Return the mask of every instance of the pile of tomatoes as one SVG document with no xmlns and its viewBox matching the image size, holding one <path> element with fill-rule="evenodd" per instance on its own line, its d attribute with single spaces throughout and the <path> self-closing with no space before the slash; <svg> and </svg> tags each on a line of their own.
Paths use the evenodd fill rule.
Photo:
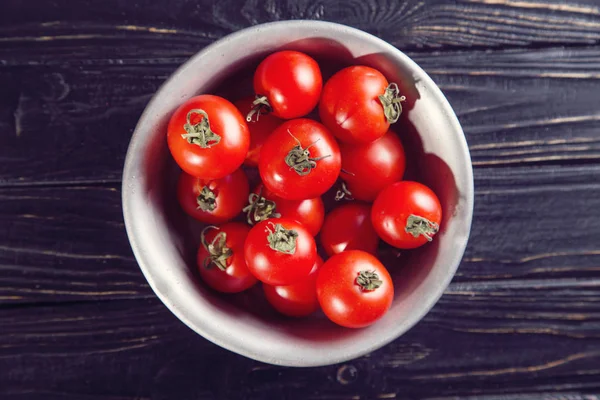
<svg viewBox="0 0 600 400">
<path fill-rule="evenodd" d="M 306 316 L 321 308 L 326 316 L 339 325 L 355 328 L 371 325 L 388 311 L 394 296 L 393 282 L 387 270 L 376 256 L 380 240 L 399 249 L 412 249 L 429 242 L 438 231 L 441 218 L 441 203 L 432 191 L 420 183 L 402 180 L 405 168 L 404 148 L 398 136 L 388 128 L 401 116 L 403 99 L 395 83 L 390 83 L 378 70 L 365 66 L 351 66 L 338 71 L 324 85 L 319 64 L 306 54 L 294 51 L 280 51 L 267 56 L 256 69 L 253 80 L 255 96 L 233 104 L 221 96 L 207 95 L 194 96 L 175 111 L 168 126 L 168 145 L 175 160 L 182 170 L 177 189 L 179 202 L 186 213 L 205 224 L 197 256 L 197 268 L 202 279 L 215 290 L 226 293 L 242 292 L 261 281 L 266 299 L 283 315 Z M 337 206 L 326 215 L 322 195 L 336 191 Z M 247 174 L 253 168 L 257 168 L 261 181 L 251 188 Z M 317 107 L 320 121 L 304 118 Z M 316 237 L 322 254 L 330 257 L 325 261 L 318 255 Z"/>
</svg>

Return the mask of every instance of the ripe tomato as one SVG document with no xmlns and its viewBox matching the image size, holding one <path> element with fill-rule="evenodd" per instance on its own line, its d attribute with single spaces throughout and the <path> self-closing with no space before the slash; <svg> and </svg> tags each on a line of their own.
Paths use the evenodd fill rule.
<svg viewBox="0 0 600 400">
<path fill-rule="evenodd" d="M 357 203 L 347 203 L 336 208 L 326 216 L 320 237 L 321 243 L 326 252 L 329 256 L 348 250 L 361 250 L 375 255 L 379 241 L 379 238 L 372 225 L 371 220 L 371 208 L 369 205 Z"/>
<path fill-rule="evenodd" d="M 320 98 L 322 87 L 322 76 L 317 62 L 306 54 L 295 51 L 280 51 L 270 55 L 261 62 L 255 72 L 253 82 L 256 98 L 253 111 L 248 114 L 247 121 L 252 120 L 254 114 L 259 114 L 271 112 L 277 117 L 285 119 L 291 119 L 304 116 L 314 109 Z"/>
<path fill-rule="evenodd" d="M 372 207 L 371 217 L 374 228 L 380 237 L 389 244 L 400 249 L 410 249 L 418 247 L 432 240 L 433 236 L 438 232 L 442 216 L 441 204 L 433 191 L 424 185 L 417 182 L 407 181 L 401 181 L 388 186 L 379 193 Z"/>
<path fill-rule="evenodd" d="M 384 136 L 368 144 L 359 145 L 339 144 L 342 158 L 342 166 L 341 177 L 345 183 L 345 188 L 338 192 L 337 198 L 343 197 L 370 202 L 374 201 L 378 193 L 391 183 L 401 180 L 405 170 L 405 155 L 402 143 L 394 132 L 388 131 Z"/>
<path fill-rule="evenodd" d="M 263 284 L 263 290 L 266 298 L 269 302 L 276 310 L 285 315 L 295 317 L 300 317 L 309 315 L 316 311 L 319 307 L 316 291 L 316 282 L 318 270 L 324 261 L 317 255 L 317 260 L 307 278 L 297 283 L 285 286 L 274 286 Z"/>
<path fill-rule="evenodd" d="M 351 250 L 334 255 L 320 268 L 317 279 L 317 294 L 319 302 L 326 316 L 334 322 L 344 327 L 355 328 L 365 327 L 373 323 L 384 315 L 390 307 L 394 296 L 394 290 L 391 278 L 385 267 L 373 255 L 357 250 Z"/>
<path fill-rule="evenodd" d="M 319 107 L 319 112 L 322 123 L 329 128 L 339 140 L 350 143 L 363 143 L 370 142 L 384 135 L 389 128 L 390 124 L 397 121 L 402 111 L 401 103 L 405 98 L 399 95 L 398 86 L 394 83 L 390 84 L 380 72 L 372 68 L 364 66 L 351 66 L 341 70 L 331 77 L 325 84 Z"/>
<path fill-rule="evenodd" d="M 272 285 L 289 285 L 307 278 L 314 265 L 317 256 L 314 238 L 301 224 L 293 220 L 281 218 L 263 221 L 252 228 L 246 240 L 244 251 L 247 265 L 251 272 L 262 282 Z"/>
<path fill-rule="evenodd" d="M 239 169 L 231 174 L 219 179 L 209 180 L 194 177 L 184 172 L 179 176 L 177 191 L 177 196 L 180 204 L 184 211 L 191 216 L 199 221 L 211 224 L 217 224 L 225 222 L 235 217 L 241 212 L 247 201 L 249 192 L 249 185 L 248 180 L 243 170 Z"/>
<path fill-rule="evenodd" d="M 240 167 L 248 152 L 250 140 L 249 132 L 244 118 L 233 104 L 221 97 L 210 95 L 201 95 L 192 98 L 186 102 L 175 111 L 169 122 L 167 138 L 169 148 L 177 164 L 188 174 L 206 179 L 218 179 L 230 174 Z"/>
<path fill-rule="evenodd" d="M 245 240 L 250 229 L 247 225 L 233 222 L 225 224 L 219 227 L 209 226 L 202 231 L 202 241 L 197 254 L 197 265 L 200 276 L 208 285 L 218 291 L 226 293 L 235 293 L 243 291 L 254 285 L 258 281 L 247 268 L 243 252 Z"/>
<path fill-rule="evenodd" d="M 256 167 L 258 163 L 260 151 L 265 140 L 283 121 L 272 114 L 265 114 L 247 123 L 250 135 L 250 147 L 244 164 L 249 166 Z M 254 98 L 247 98 L 234 103 L 242 115 L 246 115 L 252 110 Z"/>
<path fill-rule="evenodd" d="M 336 181 L 341 169 L 341 158 L 338 144 L 326 128 L 321 124 L 315 121 L 307 119 L 296 119 L 284 123 L 272 133 L 263 146 L 259 162 L 259 172 L 265 187 L 281 198 L 292 200 L 309 199 L 318 197 L 327 191 Z"/>
<path fill-rule="evenodd" d="M 247 214 L 247 222 L 252 225 L 270 218 L 286 218 L 294 220 L 302 224 L 309 232 L 313 237 L 319 233 L 325 217 L 324 203 L 320 197 L 302 200 L 286 200 L 277 196 L 267 189 L 260 183 L 254 190 L 249 199 L 249 204 L 243 209 Z"/>
</svg>

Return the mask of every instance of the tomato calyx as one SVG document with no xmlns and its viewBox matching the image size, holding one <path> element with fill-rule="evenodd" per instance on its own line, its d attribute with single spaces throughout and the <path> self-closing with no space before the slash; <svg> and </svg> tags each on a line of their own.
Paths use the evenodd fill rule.
<svg viewBox="0 0 600 400">
<path fill-rule="evenodd" d="M 299 236 L 298 232 L 292 229 L 286 229 L 280 224 L 271 223 L 273 230 L 267 226 L 266 229 L 269 233 L 267 238 L 270 248 L 276 251 L 287 254 L 294 254 L 296 250 L 296 244 L 298 235 Z"/>
<path fill-rule="evenodd" d="M 199 194 L 196 199 L 197 205 L 197 209 L 199 209 L 206 212 L 206 211 L 210 212 L 215 210 L 216 206 L 216 195 L 208 186 L 204 186 Z"/>
<path fill-rule="evenodd" d="M 354 199 L 351 192 L 347 187 L 345 182 L 343 180 L 340 185 L 340 188 L 336 191 L 335 200 L 336 201 L 340 201 L 343 199 L 350 201 Z"/>
<path fill-rule="evenodd" d="M 246 122 L 254 122 L 259 120 L 260 115 L 263 115 L 272 112 L 272 108 L 266 96 L 260 96 L 258 94 L 252 104 L 252 108 L 249 112 L 246 117 Z M 255 115 L 257 117 L 253 119 Z"/>
<path fill-rule="evenodd" d="M 308 175 L 312 170 L 317 167 L 317 163 L 318 161 L 331 156 L 332 155 L 328 155 L 312 158 L 309 149 L 317 143 L 320 139 L 310 144 L 304 149 L 300 140 L 293 135 L 289 129 L 288 132 L 294 139 L 298 143 L 288 153 L 285 158 L 285 163 L 299 175 L 302 176 Z"/>
<path fill-rule="evenodd" d="M 210 125 L 208 115 L 203 109 L 191 109 L 186 116 L 186 122 L 184 125 L 184 129 L 186 133 L 181 135 L 188 143 L 197 145 L 202 148 L 209 148 L 219 143 L 221 139 L 221 137 L 210 129 Z M 196 114 L 202 116 L 202 118 L 198 123 L 194 124 L 191 123 L 191 117 Z"/>
<path fill-rule="evenodd" d="M 433 236 L 439 231 L 439 226 L 438 224 L 427 219 L 416 215 L 411 214 L 407 219 L 407 222 L 405 228 L 405 232 L 411 234 L 416 238 L 422 235 L 430 242 L 433 240 Z"/>
<path fill-rule="evenodd" d="M 381 286 L 383 282 L 375 271 L 371 271 L 365 270 L 367 271 L 360 271 L 357 276 L 356 280 L 356 284 L 359 285 L 362 291 L 371 291 L 375 290 Z"/>
<path fill-rule="evenodd" d="M 201 233 L 201 243 L 209 254 L 203 261 L 203 267 L 209 269 L 211 268 L 213 264 L 223 272 L 227 269 L 227 259 L 233 255 L 233 251 L 226 245 L 226 232 L 219 232 L 209 244 L 205 237 L 206 231 L 210 229 L 215 229 L 219 230 L 219 228 L 215 226 L 206 226 Z"/>
<path fill-rule="evenodd" d="M 390 83 L 387 87 L 384 93 L 378 97 L 384 109 L 384 114 L 387 120 L 391 124 L 397 122 L 402 112 L 402 107 L 401 102 L 405 101 L 406 97 L 400 95 L 399 89 L 396 83 Z"/>
<path fill-rule="evenodd" d="M 248 224 L 252 225 L 270 218 L 278 218 L 282 215 L 276 212 L 276 202 L 267 199 L 261 195 L 262 191 L 262 187 L 257 195 L 257 193 L 251 193 L 249 196 L 249 203 L 242 211 L 246 213 Z"/>
</svg>

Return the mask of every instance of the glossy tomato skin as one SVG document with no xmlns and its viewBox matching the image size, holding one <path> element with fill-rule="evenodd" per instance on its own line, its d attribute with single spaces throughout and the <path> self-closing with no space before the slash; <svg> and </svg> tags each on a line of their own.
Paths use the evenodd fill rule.
<svg viewBox="0 0 600 400">
<path fill-rule="evenodd" d="M 247 201 L 249 193 L 249 185 L 248 180 L 243 170 L 239 169 L 231 174 L 219 179 L 203 179 L 194 177 L 183 171 L 179 178 L 177 188 L 177 196 L 182 209 L 189 215 L 199 221 L 210 224 L 219 224 L 232 219 L 240 214 Z M 207 208 L 207 203 L 199 204 L 198 199 L 203 193 L 210 198 L 214 197 L 214 203 Z"/>
<path fill-rule="evenodd" d="M 324 204 L 321 198 L 317 197 L 312 199 L 298 200 L 289 200 L 283 199 L 273 193 L 261 184 L 260 184 L 252 191 L 256 194 L 275 203 L 276 206 L 275 211 L 281 218 L 286 218 L 294 220 L 302 224 L 309 232 L 312 236 L 316 236 L 319 232 L 323 224 L 325 217 L 325 211 Z"/>
<path fill-rule="evenodd" d="M 382 137 L 388 130 L 390 125 L 384 114 L 384 109 L 378 97 L 384 93 L 389 83 L 385 77 L 378 71 L 372 68 L 364 66 L 350 66 L 339 71 L 326 82 L 319 105 L 319 113 L 322 123 L 329 128 L 334 135 L 341 141 L 351 143 L 367 143 Z"/>
<path fill-rule="evenodd" d="M 322 76 L 317 62 L 306 54 L 295 51 L 279 51 L 268 56 L 260 63 L 255 73 L 253 83 L 256 96 L 266 96 L 275 116 L 284 119 L 298 118 L 306 115 L 315 108 L 320 98 L 322 87 Z"/>
<path fill-rule="evenodd" d="M 216 235 L 223 231 L 226 235 L 226 244 L 233 252 L 232 256 L 227 259 L 227 267 L 224 272 L 215 265 L 211 264 L 207 260 L 209 253 L 205 247 L 201 243 L 197 255 L 197 265 L 200 276 L 209 286 L 218 291 L 225 293 L 235 293 L 243 291 L 253 286 L 258 280 L 252 275 L 247 267 L 244 256 L 244 243 L 250 229 L 246 224 L 232 222 L 222 225 L 217 229 L 211 229 L 206 232 L 206 241 L 210 243 L 214 240 Z"/>
<path fill-rule="evenodd" d="M 321 307 L 326 316 L 338 325 L 350 328 L 360 328 L 370 325 L 382 317 L 390 308 L 394 295 L 394 290 L 391 278 L 385 267 L 373 255 L 357 250 L 350 250 L 335 255 L 325 262 L 319 270 L 317 281 L 317 296 Z M 357 277 L 361 271 L 374 271 L 382 282 L 380 287 L 373 290 L 364 290 L 357 282 Z"/>
<path fill-rule="evenodd" d="M 312 199 L 320 196 L 333 186 L 339 175 L 341 168 L 341 159 L 339 147 L 331 133 L 321 124 L 315 121 L 307 119 L 298 119 L 285 122 L 275 130 L 263 145 L 259 161 L 259 172 L 265 187 L 278 196 L 285 199 L 291 200 Z M 311 159 L 316 160 L 311 170 L 304 175 L 300 175 L 296 170 L 286 163 L 286 158 L 293 149 L 298 147 L 299 142 L 303 150 L 308 148 Z"/>
<path fill-rule="evenodd" d="M 316 246 L 313 236 L 299 223 L 290 219 L 279 218 L 263 221 L 253 227 L 246 240 L 244 249 L 246 261 L 251 273 L 264 283 L 271 285 L 290 285 L 306 279 L 313 267 L 317 257 Z M 296 247 L 293 253 L 280 252 L 271 248 L 268 237 L 270 233 L 276 231 L 276 225 L 280 225 L 285 229 L 295 231 L 298 235 L 296 239 Z"/>
<path fill-rule="evenodd" d="M 379 239 L 371 223 L 371 208 L 368 204 L 354 203 L 347 203 L 337 207 L 326 216 L 324 224 L 322 228 L 320 237 L 321 243 L 326 253 L 331 256 L 349 250 L 361 250 L 376 255 Z"/>
<path fill-rule="evenodd" d="M 440 201 L 432 190 L 420 183 L 411 181 L 401 181 L 388 186 L 380 192 L 373 204 L 371 215 L 373 226 L 380 237 L 389 244 L 400 249 L 413 249 L 423 245 L 429 241 L 425 235 L 414 236 L 406 231 L 409 216 L 413 215 L 424 218 L 439 226 L 442 218 L 442 211 Z"/>
<path fill-rule="evenodd" d="M 387 186 L 402 179 L 405 171 L 406 164 L 404 148 L 398 136 L 393 131 L 388 131 L 384 136 L 370 143 L 360 145 L 340 144 L 340 148 L 342 159 L 342 171 L 340 176 L 344 181 L 353 199 L 369 202 L 373 202 L 381 190 Z"/>
<path fill-rule="evenodd" d="M 250 136 L 245 119 L 233 104 L 221 97 L 210 95 L 202 95 L 191 98 L 175 111 L 169 122 L 167 138 L 169 148 L 174 159 L 181 168 L 190 175 L 207 179 L 218 179 L 230 174 L 240 167 L 247 155 L 250 143 Z M 188 114 L 192 125 L 198 124 L 205 118 L 201 115 L 190 110 L 204 110 L 208 116 L 210 128 L 216 135 L 220 136 L 220 140 L 217 144 L 212 143 L 210 147 L 202 147 L 196 144 L 190 143 L 182 135 L 188 133 L 185 128 Z"/>
<path fill-rule="evenodd" d="M 316 293 L 316 282 L 318 270 L 324 261 L 317 255 L 317 260 L 308 277 L 300 282 L 291 285 L 283 286 L 274 286 L 263 284 L 263 289 L 265 296 L 268 301 L 276 310 L 285 315 L 293 317 L 300 317 L 307 316 L 318 310 L 319 305 Z"/>
<path fill-rule="evenodd" d="M 255 118 L 251 121 L 247 123 L 250 135 L 250 147 L 244 163 L 246 166 L 257 167 L 261 148 L 264 142 L 268 137 L 283 121 L 271 113 L 268 114 L 260 115 L 258 119 Z M 242 115 L 246 115 L 253 109 L 252 104 L 254 100 L 254 97 L 249 97 L 235 102 L 235 105 Z"/>
</svg>

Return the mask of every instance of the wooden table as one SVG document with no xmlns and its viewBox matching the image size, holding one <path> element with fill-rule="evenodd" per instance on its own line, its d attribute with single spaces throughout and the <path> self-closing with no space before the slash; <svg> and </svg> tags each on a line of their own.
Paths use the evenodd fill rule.
<svg viewBox="0 0 600 400">
<path fill-rule="evenodd" d="M 484 0 L 434 1 L 348 0 L 293 1 L 273 0 L 80 0 L 28 1 L 4 0 L 0 5 L 0 398 L 4 400 L 39 399 L 97 400 L 170 399 L 385 399 L 448 398 L 507 399 L 595 399 L 600 387 L 600 2 L 593 0 Z M 120 178 L 127 145 L 138 117 L 157 88 L 181 63 L 204 46 L 229 33 L 255 23 L 293 18 L 322 19 L 344 23 L 374 33 L 403 50 L 424 68 L 445 92 L 465 129 L 475 168 L 476 201 L 472 236 L 461 267 L 443 298 L 421 323 L 397 341 L 363 358 L 330 367 L 297 369 L 265 365 L 234 354 L 209 343 L 179 322 L 156 298 L 140 272 L 128 244 L 121 213 Z"/>
</svg>

